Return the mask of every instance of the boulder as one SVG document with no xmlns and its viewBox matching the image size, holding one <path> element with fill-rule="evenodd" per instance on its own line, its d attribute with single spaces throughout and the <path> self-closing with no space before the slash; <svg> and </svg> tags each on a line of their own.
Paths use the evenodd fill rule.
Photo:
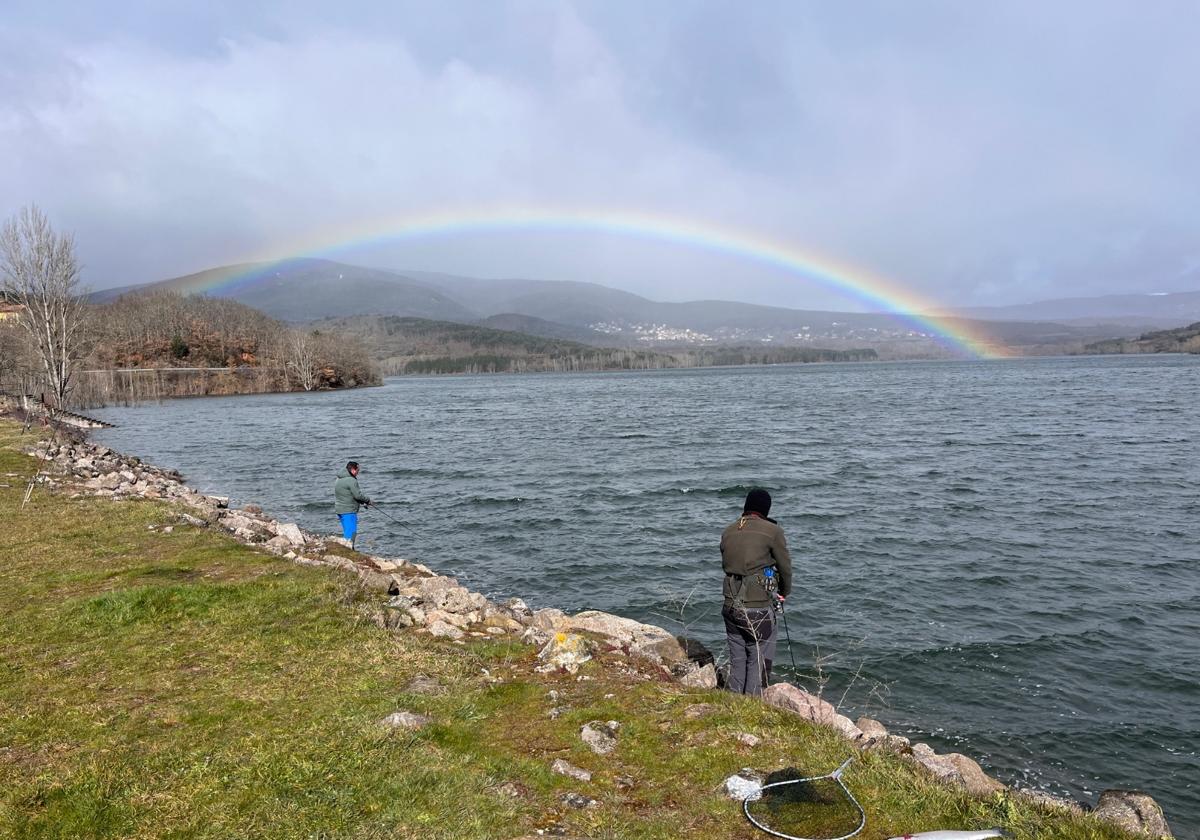
<svg viewBox="0 0 1200 840">
<path fill-rule="evenodd" d="M 863 735 L 860 729 L 848 718 L 838 713 L 832 704 L 791 684 L 781 682 L 768 686 L 763 692 L 763 698 L 768 704 L 794 713 L 814 723 L 836 729 L 849 739 L 858 739 Z"/>
<path fill-rule="evenodd" d="M 617 746 L 617 734 L 620 728 L 620 723 L 612 720 L 606 722 L 597 720 L 588 722 L 581 728 L 580 737 L 596 754 L 607 755 Z"/>
<path fill-rule="evenodd" d="M 447 612 L 442 610 L 434 610 L 425 614 L 425 619 L 426 623 L 431 624 L 438 622 L 443 622 L 452 625 L 461 629 L 466 629 L 471 623 L 467 617 L 459 614 Z"/>
<path fill-rule="evenodd" d="M 1144 792 L 1130 790 L 1111 789 L 1103 791 L 1093 812 L 1097 818 L 1114 825 L 1130 833 L 1156 838 L 1169 838 L 1173 837 L 1161 808 L 1153 798 Z"/>
<path fill-rule="evenodd" d="M 714 689 L 718 687 L 718 682 L 716 670 L 714 664 L 710 663 L 702 666 L 695 666 L 685 672 L 683 676 L 679 678 L 680 683 L 689 687 L 703 689 Z"/>
<path fill-rule="evenodd" d="M 482 610 L 487 604 L 486 598 L 478 593 L 474 593 L 459 585 L 455 579 L 446 577 L 437 576 L 427 578 L 405 579 L 405 589 L 413 589 L 418 599 L 426 604 L 428 608 L 457 613 L 466 613 L 475 610 Z"/>
<path fill-rule="evenodd" d="M 514 614 L 526 616 L 531 616 L 532 612 L 522 599 L 513 597 L 509 599 L 505 602 L 504 607 Z"/>
<path fill-rule="evenodd" d="M 299 547 L 303 547 L 306 543 L 306 539 L 302 531 L 299 526 L 293 523 L 278 523 L 275 528 L 275 532 L 278 536 L 287 540 L 292 546 Z"/>
<path fill-rule="evenodd" d="M 566 629 L 578 632 L 590 632 L 616 640 L 633 655 L 637 655 L 655 662 L 668 665 L 689 662 L 692 658 L 687 640 L 678 639 L 665 629 L 600 611 L 591 610 L 578 613 L 566 621 Z"/>
<path fill-rule="evenodd" d="M 433 621 L 428 627 L 430 634 L 436 637 L 444 638 L 448 638 L 452 640 L 459 640 L 463 638 L 465 634 L 463 630 L 455 626 L 444 621 Z"/>
<path fill-rule="evenodd" d="M 567 623 L 567 616 L 563 611 L 552 608 L 544 608 L 533 612 L 528 617 L 527 625 L 533 628 L 550 632 L 555 632 L 563 628 Z"/>
<path fill-rule="evenodd" d="M 273 537 L 265 542 L 265 547 L 274 554 L 281 555 L 290 548 L 291 544 L 286 539 L 279 537 Z"/>
<path fill-rule="evenodd" d="M 738 742 L 750 747 L 755 747 L 761 742 L 760 738 L 750 733 L 737 733 L 734 737 Z"/>
<path fill-rule="evenodd" d="M 562 759 L 556 759 L 552 764 L 550 768 L 552 772 L 572 778 L 578 781 L 587 782 L 591 781 L 592 776 L 591 772 L 575 766 Z"/>
<path fill-rule="evenodd" d="M 890 734 L 884 725 L 878 721 L 868 717 L 862 716 L 856 721 L 856 725 L 862 733 L 862 737 L 866 739 L 882 739 L 888 737 Z"/>
<path fill-rule="evenodd" d="M 1046 792 L 1027 788 L 1013 788 L 1014 795 L 1045 809 L 1066 811 L 1078 815 L 1084 812 L 1083 807 L 1077 802 L 1068 799 L 1057 797 Z"/>
<path fill-rule="evenodd" d="M 363 587 L 369 590 L 387 594 L 392 592 L 394 588 L 391 576 L 369 569 L 356 568 L 361 583 Z M 274 539 L 283 539 L 281 536 Z"/>
<path fill-rule="evenodd" d="M 581 665 L 591 659 L 588 642 L 581 635 L 559 632 L 554 634 L 539 653 L 538 658 L 543 664 L 536 670 L 543 672 L 561 669 L 573 674 L 577 672 Z"/>
<path fill-rule="evenodd" d="M 254 504 L 247 504 L 243 506 L 243 510 L 249 514 L 260 515 L 263 513 L 263 509 L 260 505 Z"/>
<path fill-rule="evenodd" d="M 926 744 L 919 743 L 912 746 L 911 759 L 924 767 L 938 779 L 965 789 L 971 796 L 986 797 L 1005 789 L 1003 784 L 987 775 L 975 761 L 966 756 L 956 753 L 940 755 Z"/>
</svg>

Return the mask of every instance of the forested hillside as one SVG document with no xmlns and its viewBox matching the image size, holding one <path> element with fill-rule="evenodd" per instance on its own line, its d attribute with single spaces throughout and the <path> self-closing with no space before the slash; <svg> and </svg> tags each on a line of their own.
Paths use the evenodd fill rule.
<svg viewBox="0 0 1200 840">
<path fill-rule="evenodd" d="M 1185 327 L 1151 332 L 1143 334 L 1136 339 L 1115 339 L 1097 342 L 1087 345 L 1084 352 L 1095 354 L 1188 353 L 1200 353 L 1200 321 Z"/>
<path fill-rule="evenodd" d="M 92 348 L 79 382 L 77 399 L 84 404 L 165 396 L 343 388 L 380 382 L 378 370 L 361 344 L 352 338 L 310 328 L 292 328 L 248 306 L 232 300 L 183 295 L 169 291 L 127 295 L 92 309 Z"/>
<path fill-rule="evenodd" d="M 637 349 L 597 347 L 576 342 L 463 324 L 397 317 L 368 317 L 327 320 L 316 325 L 322 329 L 329 329 L 358 338 L 386 375 L 422 373 L 469 373 L 651 369 L 728 365 L 875 360 L 874 350 L 825 350 L 812 348 L 751 346 L 745 347 L 682 348 L 666 352 Z"/>
</svg>

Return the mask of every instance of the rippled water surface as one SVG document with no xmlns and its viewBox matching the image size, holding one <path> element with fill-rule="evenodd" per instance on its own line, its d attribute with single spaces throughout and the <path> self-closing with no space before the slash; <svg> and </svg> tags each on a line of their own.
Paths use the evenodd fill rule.
<svg viewBox="0 0 1200 840">
<path fill-rule="evenodd" d="M 796 561 L 798 586 L 788 614 L 799 679 L 827 679 L 826 695 L 937 747 L 969 753 L 1006 782 L 1038 786 L 1091 801 L 1104 787 L 1142 787 L 1159 798 L 1180 837 L 1200 834 L 1200 359 L 1196 357 L 1115 357 L 984 362 L 828 365 L 642 373 L 401 379 L 357 392 L 200 399 L 98 413 L 121 425 L 98 436 L 103 442 L 180 470 L 198 488 L 261 503 L 270 513 L 319 531 L 335 531 L 330 485 L 350 457 L 363 463 L 362 488 L 415 530 L 415 537 L 370 511 L 363 521 L 366 548 L 420 560 L 493 594 L 573 610 L 594 607 L 691 631 L 717 648 L 720 635 L 718 538 L 752 484 L 769 487 Z"/>
</svg>

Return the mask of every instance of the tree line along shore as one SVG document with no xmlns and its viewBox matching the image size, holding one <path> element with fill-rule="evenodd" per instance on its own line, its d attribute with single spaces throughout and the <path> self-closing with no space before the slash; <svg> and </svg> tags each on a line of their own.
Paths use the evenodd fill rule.
<svg viewBox="0 0 1200 840">
<path fill-rule="evenodd" d="M 1002 785 L 967 757 L 910 743 L 867 717 L 852 721 L 821 697 L 784 682 L 769 687 L 765 702 L 716 690 L 712 655 L 665 629 L 594 611 L 568 615 L 551 608 L 531 609 L 517 598 L 499 604 L 416 562 L 355 552 L 246 504 L 238 508 L 187 487 L 179 475 L 76 437 L 22 433 L 19 423 L 0 421 L 0 512 L 16 526 L 0 551 L 0 627 L 8 642 L 0 688 L 0 834 L 23 837 L 333 835 L 445 838 L 619 837 L 623 838 L 760 837 L 722 786 L 735 775 L 774 779 L 826 773 L 853 757 L 844 778 L 865 810 L 867 840 L 932 829 L 1002 826 L 1015 838 L 1105 839 L 1170 835 L 1154 801 L 1136 792 L 1105 792 L 1095 809 Z M 849 815 L 819 800 L 811 805 L 766 812 L 799 836 L 836 836 Z"/>
</svg>

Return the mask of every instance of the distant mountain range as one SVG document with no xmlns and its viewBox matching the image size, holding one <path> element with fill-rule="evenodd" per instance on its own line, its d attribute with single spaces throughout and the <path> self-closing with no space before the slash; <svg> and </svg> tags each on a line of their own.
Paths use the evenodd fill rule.
<svg viewBox="0 0 1200 840">
<path fill-rule="evenodd" d="M 512 279 L 488 280 L 422 271 L 395 272 L 318 259 L 295 259 L 282 262 L 225 266 L 161 282 L 96 292 L 91 299 L 101 303 L 126 293 L 160 289 L 233 298 L 279 319 L 296 322 L 369 315 L 417 318 L 474 325 L 594 346 L 654 348 L 706 345 L 747 345 L 757 343 L 842 349 L 873 346 L 883 358 L 936 356 L 944 353 L 930 331 L 891 314 L 802 310 L 725 301 L 660 302 L 593 283 Z M 1176 326 L 1200 319 L 1200 292 L 1158 296 L 1113 296 L 1052 301 L 1022 306 L 955 310 L 947 321 L 1001 345 L 1050 352 L 1165 325 Z"/>
<path fill-rule="evenodd" d="M 948 310 L 946 314 L 975 319 L 1006 321 L 1056 321 L 1069 324 L 1102 323 L 1148 326 L 1174 327 L 1200 320 L 1200 291 L 1158 294 L 1128 294 L 1054 299 L 1009 306 L 964 308 Z"/>
</svg>

